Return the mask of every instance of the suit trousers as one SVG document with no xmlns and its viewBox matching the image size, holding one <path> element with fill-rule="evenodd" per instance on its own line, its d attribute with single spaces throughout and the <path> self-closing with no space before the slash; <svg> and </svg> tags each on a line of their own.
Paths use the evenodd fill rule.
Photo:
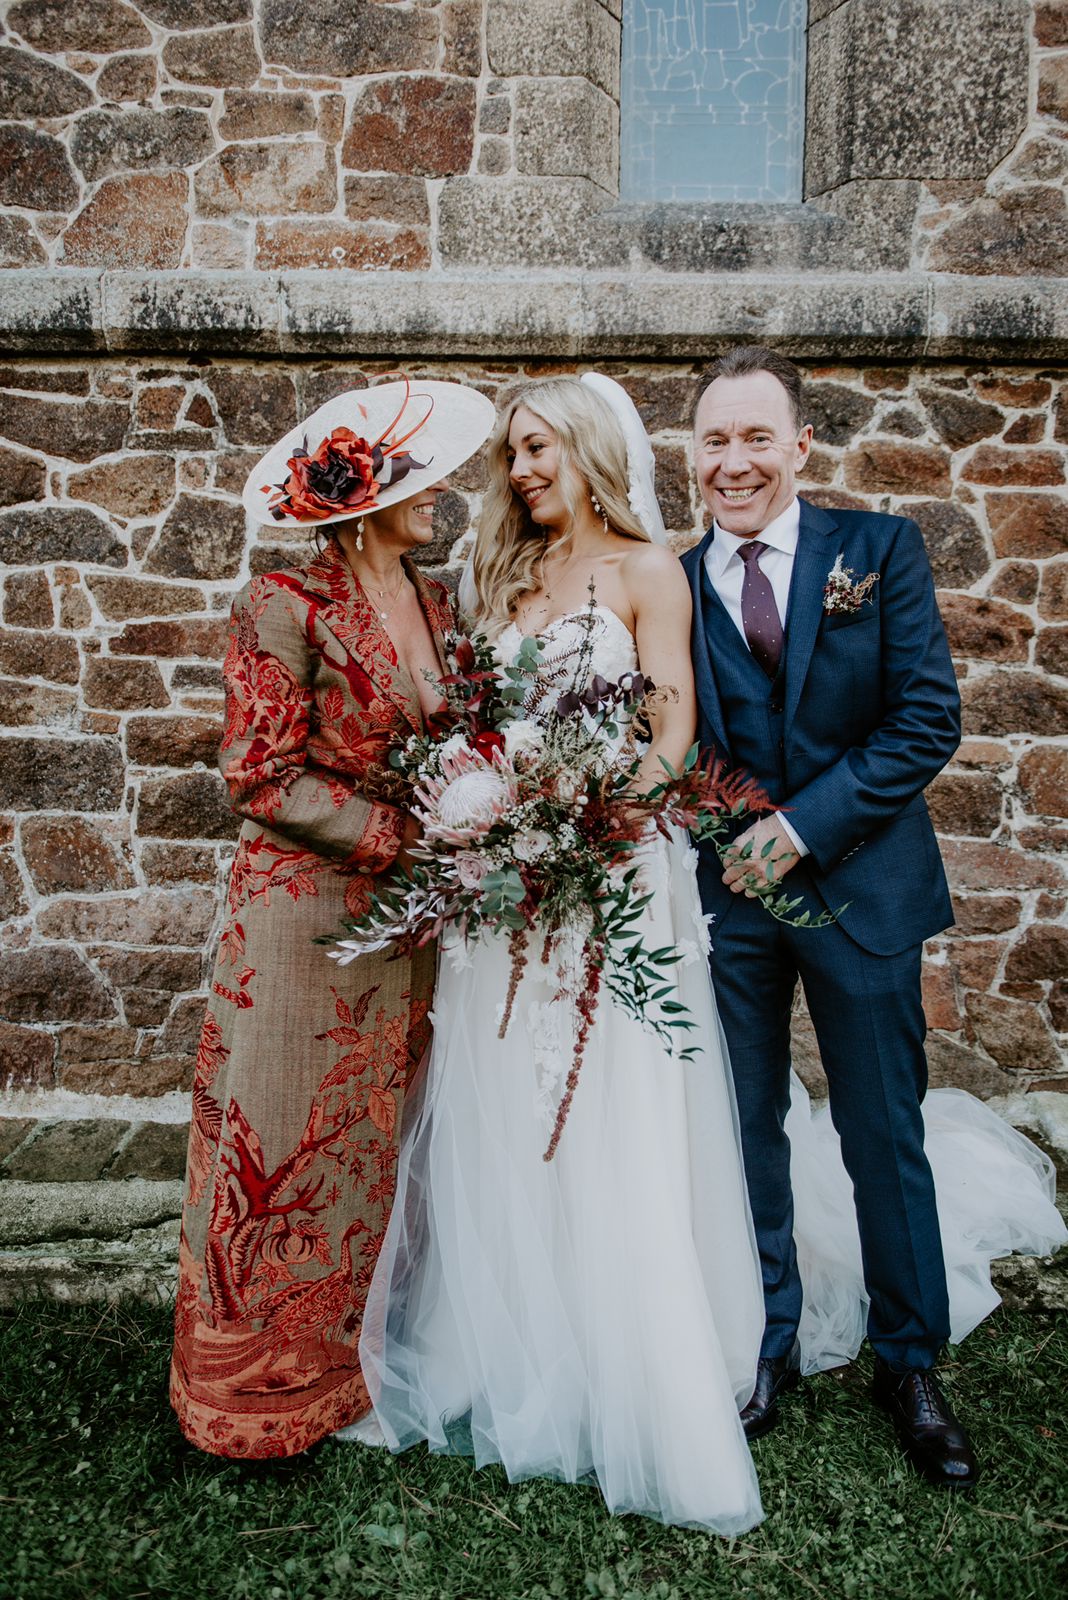
<svg viewBox="0 0 1068 1600">
<path fill-rule="evenodd" d="M 867 1334 L 875 1351 L 895 1369 L 932 1367 L 949 1333 L 948 1297 L 932 1174 L 924 1152 L 921 1104 L 928 1084 L 920 980 L 921 945 L 892 956 L 876 956 L 859 947 L 837 924 L 821 929 L 795 928 L 775 920 L 758 902 L 738 895 L 713 925 L 712 976 L 736 1086 L 746 1174 L 763 1273 L 767 1319 L 761 1355 L 788 1356 L 795 1342 L 803 1296 L 794 1246 L 789 1141 L 783 1129 L 789 1101 L 791 1007 L 798 976 L 803 986 L 828 1083 L 830 1111 L 854 1191 L 866 1286 L 870 1299 Z M 802 861 L 785 880 L 787 889 L 818 910 L 808 865 Z M 702 859 L 702 897 L 706 906 L 723 901 L 712 882 L 722 869 Z"/>
</svg>

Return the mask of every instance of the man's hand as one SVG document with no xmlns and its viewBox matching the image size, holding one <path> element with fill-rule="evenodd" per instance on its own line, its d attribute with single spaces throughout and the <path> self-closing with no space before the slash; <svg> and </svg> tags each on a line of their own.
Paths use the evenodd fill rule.
<svg viewBox="0 0 1068 1600">
<path fill-rule="evenodd" d="M 722 880 L 734 893 L 743 893 L 749 898 L 756 898 L 755 887 L 772 881 L 778 883 L 801 858 L 776 813 L 759 819 L 733 842 L 725 858 L 725 869 Z M 753 845 L 747 859 L 739 859 L 739 854 L 747 844 Z M 766 855 L 762 853 L 770 840 L 773 846 Z M 769 881 L 769 867 L 773 876 Z"/>
</svg>

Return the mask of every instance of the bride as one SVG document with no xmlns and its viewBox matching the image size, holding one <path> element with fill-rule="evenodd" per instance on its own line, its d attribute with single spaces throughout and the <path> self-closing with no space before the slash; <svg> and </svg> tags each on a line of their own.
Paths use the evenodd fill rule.
<svg viewBox="0 0 1068 1600">
<path fill-rule="evenodd" d="M 420 1442 L 502 1464 L 512 1481 L 533 1475 L 597 1482 L 609 1508 L 733 1536 L 762 1520 L 758 1483 L 738 1412 L 752 1391 L 764 1317 L 760 1270 L 748 1207 L 729 1064 L 714 1005 L 693 854 L 683 836 L 642 846 L 643 941 L 682 952 L 673 980 L 701 1048 L 690 1063 L 672 1058 L 654 1035 L 604 999 L 589 1035 L 581 1081 L 554 1160 L 542 1159 L 567 1075 L 576 1020 L 549 964 L 527 962 L 504 1043 L 497 1038 L 511 965 L 504 939 L 445 940 L 434 1007 L 434 1044 L 402 1142 L 396 1203 L 366 1311 L 360 1357 L 384 1440 L 395 1450 Z M 648 788 L 691 747 L 695 728 L 688 585 L 665 539 L 652 488 L 652 450 L 630 401 L 612 381 L 593 375 L 531 384 L 507 410 L 490 444 L 491 484 L 462 601 L 475 629 L 488 635 L 506 665 L 527 635 L 540 638 L 545 672 L 559 671 L 593 630 L 589 672 L 611 680 L 639 669 L 669 693 L 653 709 L 638 783 Z M 805 1370 L 849 1358 L 862 1332 L 859 1245 L 848 1236 L 849 1207 L 827 1175 L 833 1134 L 797 1106 L 790 1129 L 811 1196 L 799 1209 L 799 1254 L 816 1289 L 802 1332 Z M 960 1265 L 973 1324 L 990 1309 L 988 1259 L 1022 1240 L 974 1227 Z M 1049 1174 L 1028 1142 L 999 1125 L 992 1143 L 1019 1183 L 1030 1181 L 1032 1213 L 1048 1203 Z M 843 1326 L 858 1329 L 851 1350 L 843 1351 Z M 1035 1247 L 1057 1237 L 1049 1217 Z M 373 1437 L 363 1422 L 341 1436 Z"/>
</svg>

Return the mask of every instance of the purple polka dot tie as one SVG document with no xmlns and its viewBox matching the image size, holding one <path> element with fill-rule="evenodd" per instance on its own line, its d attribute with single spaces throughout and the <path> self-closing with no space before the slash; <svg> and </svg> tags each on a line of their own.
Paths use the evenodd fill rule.
<svg viewBox="0 0 1068 1600">
<path fill-rule="evenodd" d="M 770 679 L 775 679 L 782 653 L 783 633 L 771 582 L 759 566 L 760 557 L 768 547 L 760 541 L 751 539 L 739 546 L 738 553 L 745 565 L 741 601 L 743 627 L 746 640 L 753 655 Z"/>
</svg>

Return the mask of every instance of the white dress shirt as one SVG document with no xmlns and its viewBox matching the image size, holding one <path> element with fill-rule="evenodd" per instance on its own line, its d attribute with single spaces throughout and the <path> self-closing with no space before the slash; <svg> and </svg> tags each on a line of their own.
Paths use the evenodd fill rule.
<svg viewBox="0 0 1068 1600">
<path fill-rule="evenodd" d="M 760 569 L 770 581 L 780 621 L 784 626 L 800 526 L 800 506 L 797 497 L 756 537 L 768 548 L 759 558 Z M 706 571 L 713 588 L 725 607 L 746 645 L 741 601 L 745 564 L 737 550 L 752 541 L 725 530 L 716 522 L 714 538 L 704 557 Z M 810 853 L 785 815 L 779 811 L 779 821 L 802 857 Z"/>
</svg>

